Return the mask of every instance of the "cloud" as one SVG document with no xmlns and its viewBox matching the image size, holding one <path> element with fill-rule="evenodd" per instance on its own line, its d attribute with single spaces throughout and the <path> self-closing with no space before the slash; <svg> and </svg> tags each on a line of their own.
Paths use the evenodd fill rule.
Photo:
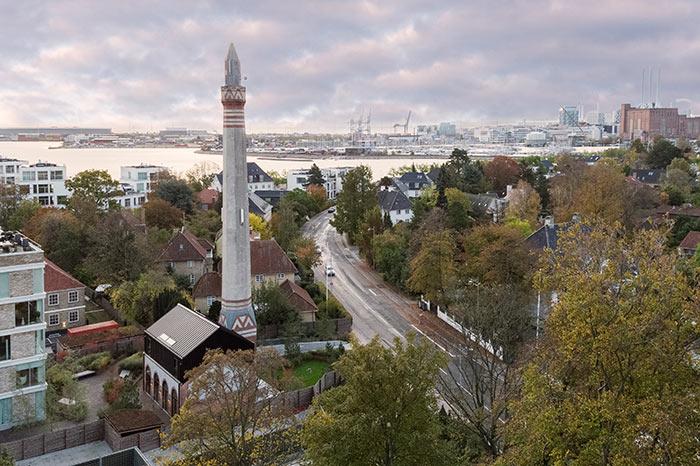
<svg viewBox="0 0 700 466">
<path fill-rule="evenodd" d="M 624 102 L 639 103 L 642 67 L 662 67 L 662 102 L 671 103 L 683 98 L 682 109 L 700 108 L 700 90 L 695 84 L 700 68 L 700 36 L 695 23 L 700 14 L 700 5 L 692 0 L 669 0 L 661 7 L 654 1 L 487 0 L 430 2 L 413 0 L 313 1 L 285 2 L 262 0 L 256 2 L 132 0 L 96 4 L 88 0 L 61 0 L 53 2 L 32 1 L 3 3 L 0 80 L 0 126 L 45 125 L 99 125 L 121 130 L 184 126 L 215 130 L 220 127 L 219 88 L 223 80 L 223 61 L 229 40 L 236 42 L 248 89 L 247 117 L 249 130 L 346 131 L 349 120 L 371 110 L 374 130 L 388 130 L 412 109 L 414 123 L 505 121 L 554 118 L 560 104 L 579 104 L 609 112 Z"/>
</svg>

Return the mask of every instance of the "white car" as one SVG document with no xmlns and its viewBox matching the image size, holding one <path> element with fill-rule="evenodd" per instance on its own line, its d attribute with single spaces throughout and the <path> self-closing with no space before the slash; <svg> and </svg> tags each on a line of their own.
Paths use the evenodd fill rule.
<svg viewBox="0 0 700 466">
<path fill-rule="evenodd" d="M 335 276 L 335 272 L 332 265 L 328 264 L 327 264 L 325 268 L 325 272 L 326 276 L 331 277 Z"/>
</svg>

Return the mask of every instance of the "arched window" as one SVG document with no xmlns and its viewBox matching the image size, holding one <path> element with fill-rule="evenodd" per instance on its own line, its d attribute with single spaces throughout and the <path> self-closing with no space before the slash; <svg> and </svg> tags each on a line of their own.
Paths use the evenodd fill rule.
<svg viewBox="0 0 700 466">
<path fill-rule="evenodd" d="M 175 388 L 173 388 L 171 392 L 171 408 L 170 412 L 171 416 L 173 416 L 177 413 L 178 407 L 178 397 L 177 392 Z"/>
<path fill-rule="evenodd" d="M 170 402 L 168 394 L 169 394 L 168 388 L 166 380 L 163 380 L 162 385 L 162 408 L 167 412 L 169 412 L 169 408 Z"/>
<path fill-rule="evenodd" d="M 156 372 L 153 378 L 153 397 L 156 402 L 156 403 L 160 403 L 160 392 L 159 388 L 160 386 L 160 382 L 159 377 L 157 373 Z"/>
<path fill-rule="evenodd" d="M 152 387 L 151 372 L 150 367 L 146 367 L 145 377 L 144 378 L 145 390 L 147 394 L 151 395 L 152 393 Z"/>
</svg>

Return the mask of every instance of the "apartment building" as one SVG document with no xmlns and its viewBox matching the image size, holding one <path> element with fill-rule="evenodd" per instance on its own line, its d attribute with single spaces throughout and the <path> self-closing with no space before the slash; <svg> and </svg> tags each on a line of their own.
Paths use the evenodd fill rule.
<svg viewBox="0 0 700 466">
<path fill-rule="evenodd" d="M 159 172 L 168 171 L 167 167 L 155 165 L 139 164 L 141 165 L 123 166 L 120 169 L 120 182 L 123 188 L 130 187 L 132 192 L 141 194 L 150 193 L 154 188 L 153 184 L 157 180 Z"/>
<path fill-rule="evenodd" d="M 44 339 L 46 324 L 44 320 L 44 254 L 40 247 L 19 233 L 9 232 L 0 232 L 0 431 L 23 423 L 45 419 L 45 395 L 47 386 L 45 382 L 45 363 L 46 357 Z"/>
<path fill-rule="evenodd" d="M 325 182 L 325 187 L 328 199 L 335 199 L 342 190 L 343 178 L 354 167 L 336 167 L 332 168 L 321 168 L 321 172 Z M 291 191 L 295 189 L 305 189 L 309 175 L 309 170 L 290 170 L 287 175 L 287 190 Z"/>
<path fill-rule="evenodd" d="M 51 261 L 46 258 L 45 263 L 45 274 L 44 278 L 46 297 L 45 319 L 48 331 L 55 331 L 85 325 L 85 285 Z"/>
<path fill-rule="evenodd" d="M 4 184 L 11 185 L 15 185 L 20 174 L 20 169 L 23 165 L 27 165 L 29 163 L 23 160 L 2 157 L 0 160 L 0 181 Z"/>
</svg>

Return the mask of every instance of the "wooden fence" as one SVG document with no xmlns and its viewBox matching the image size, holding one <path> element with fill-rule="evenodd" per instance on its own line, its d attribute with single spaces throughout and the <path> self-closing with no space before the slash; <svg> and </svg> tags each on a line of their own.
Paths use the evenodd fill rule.
<svg viewBox="0 0 700 466">
<path fill-rule="evenodd" d="M 126 317 L 122 312 L 114 307 L 111 303 L 104 295 L 100 293 L 96 293 L 93 289 L 86 287 L 85 293 L 93 302 L 99 306 L 109 314 L 111 318 L 121 325 L 125 326 L 130 324 L 129 320 Z"/>
<path fill-rule="evenodd" d="M 88 423 L 52 432 L 48 432 L 6 443 L 0 444 L 0 448 L 5 449 L 17 461 L 34 457 L 82 445 L 93 442 L 104 440 L 105 431 L 104 420 L 99 420 Z"/>
<path fill-rule="evenodd" d="M 322 376 L 317 383 L 312 386 L 292 391 L 281 393 L 276 401 L 280 403 L 285 407 L 293 410 L 297 412 L 303 411 L 309 407 L 314 397 L 329 389 L 340 385 L 342 381 L 341 377 L 334 371 L 329 371 Z"/>
</svg>

